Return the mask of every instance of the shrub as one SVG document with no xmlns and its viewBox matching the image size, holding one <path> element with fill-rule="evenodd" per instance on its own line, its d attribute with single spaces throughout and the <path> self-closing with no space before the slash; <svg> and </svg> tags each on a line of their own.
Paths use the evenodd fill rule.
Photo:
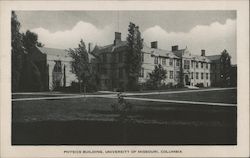
<svg viewBox="0 0 250 158">
<path fill-rule="evenodd" d="M 132 105 L 130 103 L 126 102 L 126 101 L 121 93 L 118 93 L 117 98 L 117 103 L 111 104 L 111 109 L 112 107 L 113 112 L 117 113 L 120 115 L 115 119 L 120 122 L 126 122 L 131 120 L 128 118 L 128 114 L 132 111 Z"/>
<path fill-rule="evenodd" d="M 201 88 L 205 86 L 204 85 L 203 83 L 198 83 L 194 86 Z"/>
</svg>

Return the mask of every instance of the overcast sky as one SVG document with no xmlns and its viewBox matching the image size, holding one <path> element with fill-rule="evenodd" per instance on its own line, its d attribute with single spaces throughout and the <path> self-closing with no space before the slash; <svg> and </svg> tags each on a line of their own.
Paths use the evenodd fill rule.
<svg viewBox="0 0 250 158">
<path fill-rule="evenodd" d="M 200 50 L 205 49 L 207 55 L 213 55 L 218 54 L 226 48 L 232 57 L 232 62 L 236 64 L 236 11 L 16 11 L 19 20 L 21 24 L 21 31 L 23 32 L 29 29 L 30 30 L 37 33 L 41 42 L 47 47 L 66 49 L 76 47 L 81 38 L 87 43 L 90 42 L 100 45 L 104 45 L 112 43 L 114 39 L 114 32 L 118 31 L 122 33 L 122 39 L 126 40 L 128 25 L 130 21 L 139 26 L 143 38 L 147 45 L 150 45 L 150 41 L 158 41 L 158 47 L 164 49 L 170 50 L 172 45 L 179 45 L 179 48 L 184 48 L 187 46 L 192 53 L 200 55 Z"/>
</svg>

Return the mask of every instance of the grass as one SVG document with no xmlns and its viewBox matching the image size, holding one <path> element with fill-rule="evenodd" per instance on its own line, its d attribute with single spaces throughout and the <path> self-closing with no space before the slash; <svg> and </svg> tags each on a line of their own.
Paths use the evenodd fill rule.
<svg viewBox="0 0 250 158">
<path fill-rule="evenodd" d="M 117 99 L 99 98 L 83 98 L 50 100 L 22 101 L 12 102 L 12 145 L 29 145 L 33 144 L 48 145 L 53 145 L 64 144 L 68 145 L 87 144 L 91 145 L 95 144 L 112 145 L 146 144 L 150 145 L 163 144 L 167 145 L 174 144 L 189 144 L 193 145 L 198 144 L 236 144 L 237 118 L 237 107 L 226 107 L 199 105 L 170 103 L 131 100 L 127 101 L 132 105 L 133 109 L 128 115 L 129 121 L 123 122 L 118 122 L 119 113 L 114 112 L 111 107 L 111 104 L 116 103 Z M 232 102 L 231 97 L 236 98 L 236 91 L 229 90 L 223 91 L 190 93 L 170 95 L 172 97 L 178 99 L 189 99 L 190 95 L 196 98 L 207 100 L 219 97 L 218 101 Z M 153 97 L 170 98 L 169 95 L 151 95 L 146 97 Z"/>
<path fill-rule="evenodd" d="M 158 99 L 177 100 L 189 101 L 206 102 L 222 103 L 226 103 L 237 104 L 237 90 L 235 89 L 230 89 L 228 90 L 213 91 L 195 92 L 187 93 L 169 94 L 161 94 L 153 95 L 135 96 L 136 97 L 147 98 Z"/>
</svg>

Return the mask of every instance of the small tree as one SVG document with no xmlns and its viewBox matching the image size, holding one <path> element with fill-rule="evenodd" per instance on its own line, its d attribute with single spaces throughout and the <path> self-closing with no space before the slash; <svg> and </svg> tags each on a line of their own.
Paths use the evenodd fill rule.
<svg viewBox="0 0 250 158">
<path fill-rule="evenodd" d="M 71 63 L 72 71 L 76 76 L 78 80 L 79 84 L 80 92 L 82 92 L 82 88 L 81 86 L 83 82 L 84 86 L 84 92 L 86 92 L 86 88 L 89 78 L 90 80 L 91 75 L 89 59 L 88 52 L 87 52 L 85 44 L 81 38 L 80 45 L 79 43 L 78 48 L 72 49 L 71 48 L 68 50 L 69 54 L 73 60 Z"/>
<path fill-rule="evenodd" d="M 132 90 L 137 87 L 139 74 L 141 67 L 141 50 L 143 46 L 142 40 L 141 38 L 141 34 L 139 30 L 139 27 L 135 25 L 136 24 L 130 22 L 129 26 L 128 31 L 129 32 L 127 37 L 128 47 L 127 57 L 126 66 L 126 70 L 128 78 L 128 82 L 127 87 L 129 90 Z"/>
<path fill-rule="evenodd" d="M 222 80 L 221 81 L 221 85 L 224 86 L 228 86 L 230 85 L 231 69 L 231 57 L 227 51 L 228 50 L 223 50 L 222 54 L 221 52 L 220 65 L 220 76 Z"/>
<path fill-rule="evenodd" d="M 163 67 L 159 64 L 160 65 L 156 65 L 154 69 L 150 74 L 149 72 L 149 77 L 150 77 L 148 81 L 147 80 L 147 84 L 150 84 L 150 86 L 158 88 L 163 84 L 162 81 L 164 81 L 166 78 L 167 71 L 163 69 Z"/>
</svg>

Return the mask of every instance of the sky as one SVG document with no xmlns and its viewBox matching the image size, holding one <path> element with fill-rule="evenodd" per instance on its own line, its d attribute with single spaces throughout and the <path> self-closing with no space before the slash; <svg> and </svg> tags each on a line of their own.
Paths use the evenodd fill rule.
<svg viewBox="0 0 250 158">
<path fill-rule="evenodd" d="M 236 11 L 231 10 L 209 11 L 202 11 L 15 11 L 21 24 L 21 31 L 24 32 L 30 30 L 38 34 L 39 41 L 43 43 L 47 47 L 65 49 L 78 47 L 77 46 L 81 38 L 86 43 L 90 42 L 102 46 L 113 43 L 114 37 L 114 32 L 122 32 L 122 39 L 125 40 L 128 33 L 128 28 L 129 22 L 132 22 L 139 26 L 139 29 L 146 44 L 150 47 L 150 42 L 154 41 L 158 41 L 158 47 L 162 49 L 171 50 L 171 45 L 179 45 L 179 48 L 183 48 L 187 47 L 192 54 L 200 55 L 201 48 L 206 50 L 206 55 L 213 55 L 220 54 L 225 49 L 228 51 L 232 58 L 232 63 L 236 65 Z"/>
</svg>

